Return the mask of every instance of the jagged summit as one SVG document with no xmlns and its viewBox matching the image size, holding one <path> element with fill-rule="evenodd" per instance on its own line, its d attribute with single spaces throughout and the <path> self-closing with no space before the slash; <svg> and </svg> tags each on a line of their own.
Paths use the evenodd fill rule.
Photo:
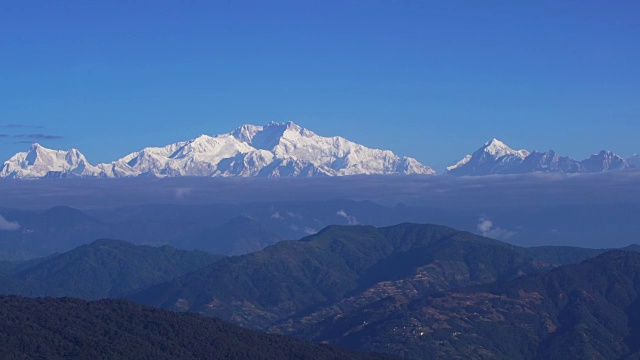
<svg viewBox="0 0 640 360">
<path fill-rule="evenodd" d="M 460 176 L 465 175 L 483 175 L 497 173 L 498 169 L 505 167 L 513 166 L 521 162 L 530 154 L 527 150 L 514 150 L 498 139 L 494 138 L 487 142 L 480 148 L 471 155 L 467 155 L 455 165 L 447 167 L 447 173 Z"/>
<path fill-rule="evenodd" d="M 338 136 L 332 137 L 323 137 L 292 122 L 271 122 L 263 126 L 245 124 L 228 133 L 212 136 L 204 134 L 190 140 L 167 145 L 163 147 L 149 147 L 133 153 L 111 163 L 90 166 L 76 149 L 61 153 L 55 156 L 69 158 L 69 165 L 62 166 L 60 161 L 48 162 L 36 167 L 26 165 L 15 157 L 5 162 L 1 177 L 45 177 L 50 171 L 58 172 L 64 176 L 72 174 L 78 176 L 114 177 L 151 176 L 161 177 L 182 176 L 220 176 L 224 177 L 245 176 L 279 177 L 322 176 L 336 176 L 366 174 L 436 174 L 433 170 L 411 158 L 399 157 L 389 150 L 371 149 Z M 41 151 L 31 149 L 31 154 Z"/>
<path fill-rule="evenodd" d="M 471 176 L 501 174 L 516 174 L 536 172 L 577 173 L 597 172 L 626 169 L 634 166 L 632 158 L 626 160 L 610 151 L 603 150 L 587 159 L 582 161 L 578 161 L 565 156 L 560 156 L 552 150 L 544 152 L 521 150 L 514 150 L 499 140 L 494 138 L 486 143 L 472 154 L 466 156 L 454 165 L 447 167 L 447 174 L 462 176 Z"/>
<path fill-rule="evenodd" d="M 217 135 L 202 134 L 195 138 L 160 147 L 147 147 L 110 163 L 91 165 L 82 153 L 76 149 L 65 151 L 49 149 L 34 142 L 27 151 L 18 153 L 5 162 L 0 169 L 0 177 L 11 178 L 72 177 L 100 177 L 111 178 L 145 176 L 162 177 L 187 176 L 240 177 L 289 177 L 334 176 L 369 174 L 436 174 L 432 169 L 409 157 L 400 157 L 388 150 L 371 149 L 338 136 L 323 137 L 293 122 L 271 122 L 265 125 L 244 124 L 228 133 Z M 493 138 L 452 166 L 447 167 L 447 174 L 458 176 L 468 176 L 541 172 L 572 173 L 601 172 L 640 167 L 640 154 L 625 159 L 608 150 L 603 150 L 582 161 L 559 155 L 552 150 L 543 152 L 513 149 L 497 138 Z"/>
<path fill-rule="evenodd" d="M 521 157 L 525 157 L 530 153 L 526 150 L 516 150 L 518 151 L 512 149 L 503 142 L 495 138 L 485 143 L 483 147 L 483 151 L 492 155 L 496 158 L 509 154 L 514 155 Z"/>
<path fill-rule="evenodd" d="M 597 172 L 613 170 L 617 170 L 624 169 L 630 167 L 626 160 L 611 151 L 605 150 L 601 150 L 599 153 L 591 155 L 590 158 L 583 161 L 581 163 L 583 167 L 586 172 Z"/>
<path fill-rule="evenodd" d="M 49 149 L 37 143 L 33 143 L 28 151 L 17 153 L 4 163 L 0 171 L 0 177 L 15 178 L 32 178 L 49 177 L 72 176 L 94 176 L 96 172 L 95 167 L 91 166 L 82 153 L 76 149 L 71 149 L 67 151 Z"/>
</svg>

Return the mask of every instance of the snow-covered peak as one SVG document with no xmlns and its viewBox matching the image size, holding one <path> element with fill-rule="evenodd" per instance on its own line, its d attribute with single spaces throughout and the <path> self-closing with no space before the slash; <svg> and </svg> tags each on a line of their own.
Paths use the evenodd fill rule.
<svg viewBox="0 0 640 360">
<path fill-rule="evenodd" d="M 504 143 L 495 138 L 485 143 L 481 149 L 484 152 L 492 155 L 496 159 L 506 155 L 514 155 L 519 157 L 523 159 L 529 155 L 529 151 L 525 150 L 516 150 L 512 149 Z"/>
<path fill-rule="evenodd" d="M 471 155 L 467 155 L 461 160 L 454 165 L 447 167 L 447 173 L 454 175 L 485 175 L 497 173 L 501 173 L 504 169 L 518 165 L 529 155 L 529 151 L 525 150 L 514 150 L 498 139 L 495 138 L 485 143 Z"/>
<path fill-rule="evenodd" d="M 23 178 L 36 178 L 50 176 L 75 176 L 94 175 L 94 168 L 89 164 L 84 155 L 76 149 L 72 149 L 68 151 L 56 150 L 49 149 L 37 143 L 33 143 L 28 151 L 17 153 L 4 163 L 0 172 L 0 177 Z"/>
<path fill-rule="evenodd" d="M 258 126 L 249 124 L 245 124 L 235 129 L 230 135 L 243 142 L 250 143 L 255 135 L 259 132 L 263 130 L 263 126 Z"/>
<path fill-rule="evenodd" d="M 291 121 L 285 122 L 279 122 L 271 121 L 265 126 L 266 128 L 271 127 L 284 128 L 290 130 L 299 131 L 303 129 L 303 128 Z"/>
<path fill-rule="evenodd" d="M 228 133 L 214 136 L 202 135 L 190 140 L 172 144 L 162 147 L 148 147 L 109 164 L 101 164 L 97 166 L 102 177 L 156 176 L 160 177 L 175 176 L 333 176 L 363 174 L 434 174 L 434 171 L 411 158 L 401 158 L 387 150 L 371 149 L 339 137 L 323 137 L 292 122 L 271 122 L 263 126 L 245 124 Z"/>
<path fill-rule="evenodd" d="M 590 158 L 582 161 L 581 164 L 586 172 L 596 172 L 625 169 L 630 167 L 626 160 L 611 151 L 607 150 L 601 150 L 598 154 L 594 154 L 590 156 Z"/>
</svg>

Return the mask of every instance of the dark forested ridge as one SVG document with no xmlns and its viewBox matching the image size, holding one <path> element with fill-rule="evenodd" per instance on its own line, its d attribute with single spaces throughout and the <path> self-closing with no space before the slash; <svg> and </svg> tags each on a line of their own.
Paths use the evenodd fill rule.
<svg viewBox="0 0 640 360">
<path fill-rule="evenodd" d="M 135 245 L 119 240 L 101 239 L 68 252 L 18 264 L 3 274 L 5 281 L 0 282 L 0 293 L 30 296 L 68 296 L 86 299 L 95 299 L 111 297 L 121 297 L 135 290 L 139 290 L 176 277 L 210 264 L 224 257 L 200 251 L 179 250 L 168 246 L 155 247 L 142 245 Z"/>
<path fill-rule="evenodd" d="M 299 241 L 284 241 L 259 252 L 237 257 L 227 258 L 170 282 L 156 286 L 129 298 L 139 302 L 170 309 L 194 311 L 223 318 L 241 325 L 292 334 L 298 329 L 371 303 L 393 294 L 402 294 L 408 298 L 467 285 L 486 283 L 550 269 L 551 265 L 530 257 L 523 249 L 494 240 L 436 225 L 402 224 L 378 229 L 370 226 L 331 226 L 317 234 Z"/>
<path fill-rule="evenodd" d="M 90 302 L 69 298 L 27 298 L 12 296 L 2 296 L 0 303 L 0 359 L 31 359 L 35 358 L 58 359 L 68 358 L 79 359 L 246 359 L 337 359 L 392 359 L 389 355 L 361 354 L 326 345 L 309 343 L 299 340 L 278 335 L 261 333 L 233 326 L 217 319 L 204 317 L 196 314 L 176 313 L 146 307 L 122 300 L 105 300 Z"/>
</svg>

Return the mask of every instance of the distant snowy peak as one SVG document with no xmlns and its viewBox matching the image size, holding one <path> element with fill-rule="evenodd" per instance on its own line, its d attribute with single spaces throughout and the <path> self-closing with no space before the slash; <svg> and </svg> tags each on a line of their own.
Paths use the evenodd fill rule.
<svg viewBox="0 0 640 360">
<path fill-rule="evenodd" d="M 490 141 L 486 142 L 480 150 L 491 155 L 496 159 L 497 159 L 506 155 L 512 155 L 523 159 L 529 155 L 529 151 L 525 150 L 516 150 L 512 149 L 500 140 L 494 138 Z"/>
<path fill-rule="evenodd" d="M 156 176 L 162 177 L 181 176 L 211 176 L 215 173 L 216 165 L 225 159 L 232 158 L 240 153 L 244 153 L 254 150 L 250 146 L 227 134 L 215 136 L 202 135 L 191 140 L 168 145 L 163 147 L 149 147 L 137 152 L 132 153 L 110 164 L 102 164 L 98 165 L 106 177 Z"/>
<path fill-rule="evenodd" d="M 67 152 L 51 150 L 31 150 L 27 153 L 20 153 L 5 163 L 1 177 L 35 178 L 59 174 L 56 176 L 84 176 L 117 178 L 124 177 L 150 176 L 159 177 L 196 176 L 245 177 L 249 176 L 278 177 L 336 176 L 366 174 L 436 174 L 433 170 L 412 158 L 398 156 L 387 150 L 371 149 L 340 137 L 322 137 L 291 122 L 283 123 L 272 122 L 264 126 L 244 125 L 229 133 L 214 136 L 202 135 L 194 139 L 167 145 L 163 147 L 148 147 L 110 163 L 91 166 L 77 150 Z M 28 157 L 40 159 L 30 164 L 25 162 Z"/>
<path fill-rule="evenodd" d="M 501 141 L 494 138 L 486 143 L 471 155 L 467 155 L 461 160 L 453 166 L 447 167 L 447 173 L 458 176 L 469 175 L 484 175 L 502 173 L 507 169 L 519 165 L 530 153 L 526 150 L 514 150 Z"/>
<path fill-rule="evenodd" d="M 456 164 L 447 168 L 447 174 L 459 176 L 475 176 L 499 174 L 517 174 L 537 172 L 578 173 L 601 172 L 605 171 L 620 170 L 632 167 L 636 167 L 634 161 L 640 161 L 637 156 L 626 160 L 610 151 L 603 150 L 587 159 L 582 161 L 578 161 L 565 156 L 560 156 L 551 150 L 546 152 L 530 152 L 526 150 L 513 150 L 497 139 L 493 139 L 485 144 L 472 155 L 468 155 Z"/>
<path fill-rule="evenodd" d="M 610 151 L 602 150 L 598 154 L 594 154 L 588 159 L 581 161 L 583 172 L 598 172 L 614 170 L 619 170 L 629 168 L 629 165 L 625 159 Z"/>
<path fill-rule="evenodd" d="M 310 138 L 311 137 L 317 137 L 317 135 L 311 131 L 303 128 L 292 122 L 281 123 L 277 122 L 271 122 L 265 126 L 260 126 L 245 124 L 228 134 L 234 137 L 239 141 L 244 142 L 257 149 L 268 150 L 274 150 L 276 146 L 284 140 L 295 141 L 302 137 Z"/>
<path fill-rule="evenodd" d="M 560 156 L 550 149 L 548 152 L 539 152 L 535 151 L 528 155 L 518 167 L 513 169 L 511 173 L 547 172 L 556 172 L 573 173 L 580 172 L 582 168 L 580 162 L 565 156 Z"/>
<path fill-rule="evenodd" d="M 272 122 L 264 126 L 243 125 L 229 133 L 215 136 L 204 135 L 189 141 L 173 144 L 160 148 L 146 148 L 139 152 L 133 153 L 109 165 L 99 165 L 106 175 L 115 177 L 136 176 L 219 176 L 225 177 L 244 176 L 279 177 L 336 176 L 363 174 L 435 174 L 433 170 L 419 163 L 415 159 L 398 157 L 390 151 L 371 149 L 339 137 L 322 137 L 291 122 L 283 123 Z"/>
<path fill-rule="evenodd" d="M 147 147 L 110 163 L 91 165 L 82 153 L 75 149 L 65 151 L 48 149 L 36 143 L 28 151 L 17 153 L 4 163 L 0 169 L 0 178 L 87 177 L 117 178 L 146 176 L 159 177 L 198 176 L 229 177 L 290 177 L 335 176 L 374 174 L 435 174 L 434 170 L 409 157 L 400 157 L 388 150 L 372 149 L 339 136 L 323 137 L 292 122 L 271 122 L 263 126 L 245 124 L 228 133 L 212 136 L 204 134 L 188 141 L 183 141 L 161 147 Z M 551 151 L 542 152 L 512 149 L 500 140 L 494 138 L 447 169 L 447 174 L 458 176 L 468 176 L 540 172 L 573 173 L 601 172 L 640 167 L 640 154 L 625 159 L 610 151 L 603 150 L 585 160 L 578 161 Z"/>
<path fill-rule="evenodd" d="M 96 169 L 88 163 L 84 155 L 76 149 L 72 149 L 68 151 L 54 150 L 48 149 L 35 142 L 27 152 L 21 152 L 16 154 L 4 163 L 0 172 L 0 177 L 15 178 L 67 177 L 70 176 L 94 176 L 96 173 Z"/>
</svg>

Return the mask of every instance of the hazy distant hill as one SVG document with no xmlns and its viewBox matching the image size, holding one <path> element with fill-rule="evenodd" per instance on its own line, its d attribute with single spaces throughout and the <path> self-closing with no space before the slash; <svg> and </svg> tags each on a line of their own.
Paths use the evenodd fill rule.
<svg viewBox="0 0 640 360">
<path fill-rule="evenodd" d="M 196 249 L 225 254 L 238 254 L 256 251 L 281 239 L 300 239 L 330 225 L 360 224 L 378 226 L 388 226 L 404 222 L 440 224 L 476 233 L 523 246 L 558 245 L 598 248 L 619 248 L 638 241 L 637 235 L 640 231 L 640 224 L 632 220 L 640 214 L 640 206 L 630 204 L 585 204 L 519 207 L 497 207 L 481 202 L 475 207 L 457 206 L 438 208 L 398 204 L 393 206 L 379 204 L 369 201 L 335 200 L 316 201 L 286 201 L 233 204 L 183 205 L 155 204 L 83 211 L 68 207 L 56 207 L 49 210 L 22 210 L 0 209 L 0 215 L 14 228 L 3 230 L 0 225 L 0 260 L 20 261 L 67 251 L 100 238 L 121 239 L 135 244 L 168 245 L 183 249 Z"/>
<path fill-rule="evenodd" d="M 33 296 L 69 296 L 87 299 L 96 299 L 110 297 L 120 297 L 135 290 L 139 290 L 184 274 L 210 264 L 222 258 L 222 256 L 199 251 L 178 250 L 168 246 L 157 247 L 145 246 L 137 246 L 123 241 L 102 239 L 65 253 L 19 264 L 9 274 L 5 274 L 5 281 L 0 282 L 0 293 Z"/>
<path fill-rule="evenodd" d="M 195 237 L 193 241 L 187 241 L 184 246 L 222 254 L 235 255 L 244 254 L 260 250 L 283 239 L 269 229 L 252 218 L 244 215 L 240 215 L 219 226 L 209 229 L 203 229 L 201 234 Z"/>
<path fill-rule="evenodd" d="M 221 359 L 241 360 L 248 359 L 324 359 L 328 360 L 367 359 L 391 359 L 390 355 L 360 354 L 326 345 L 314 344 L 281 336 L 261 333 L 233 326 L 217 319 L 204 317 L 194 314 L 174 313 L 142 306 L 121 300 L 106 300 L 91 302 L 68 298 L 57 299 L 49 298 L 32 299 L 12 296 L 0 297 L 0 357 L 4 359 L 31 359 L 35 358 L 58 359 L 68 358 L 81 359 Z"/>
</svg>

